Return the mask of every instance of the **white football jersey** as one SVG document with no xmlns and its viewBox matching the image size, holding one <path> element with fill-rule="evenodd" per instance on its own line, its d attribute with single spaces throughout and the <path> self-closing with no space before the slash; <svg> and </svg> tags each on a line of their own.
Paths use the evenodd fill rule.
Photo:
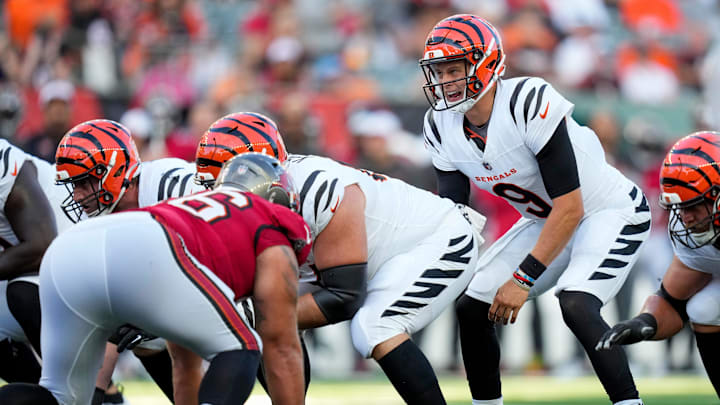
<svg viewBox="0 0 720 405">
<path fill-rule="evenodd" d="M 193 180 L 196 169 L 195 164 L 176 158 L 163 158 L 141 163 L 138 196 L 138 202 L 140 208 L 146 207 L 168 199 L 188 195 L 196 192 L 205 191 L 204 186 L 196 184 Z"/>
<path fill-rule="evenodd" d="M 16 177 L 25 162 L 30 161 L 34 164 L 37 170 L 37 176 L 38 182 L 50 202 L 56 222 L 57 230 L 61 232 L 73 224 L 66 216 L 60 207 L 62 202 L 68 194 L 64 186 L 55 184 L 55 169 L 53 165 L 41 159 L 26 153 L 19 148 L 11 144 L 6 139 L 0 139 L 0 245 L 3 249 L 18 244 L 18 239 L 13 230 L 5 213 L 5 205 L 15 183 Z"/>
<path fill-rule="evenodd" d="M 290 154 L 285 164 L 287 170 L 298 192 L 301 204 L 300 213 L 310 227 L 314 239 L 326 227 L 344 196 L 344 190 L 347 185 L 357 184 L 363 192 L 366 198 L 365 221 L 368 243 L 368 278 L 372 278 L 380 266 L 395 255 L 405 252 L 417 246 L 418 242 L 434 232 L 448 214 L 457 208 L 450 199 L 442 198 L 393 178 L 366 170 L 354 168 L 323 157 Z M 301 267 L 301 280 L 306 281 L 312 280 L 316 277 L 310 268 L 314 263 L 311 253 L 307 263 Z"/>
<path fill-rule="evenodd" d="M 708 273 L 716 276 L 720 276 L 720 250 L 711 243 L 695 249 L 691 249 L 679 243 L 672 243 L 674 253 L 681 262 L 690 268 L 698 271 Z M 681 227 L 680 222 L 676 222 L 676 227 Z"/>
<path fill-rule="evenodd" d="M 479 187 L 506 199 L 524 218 L 543 219 L 548 216 L 552 205 L 552 201 L 545 188 L 536 157 L 546 144 L 563 118 L 567 118 L 567 127 L 576 160 L 586 216 L 596 211 L 614 206 L 627 198 L 618 198 L 619 192 L 625 197 L 633 186 L 632 182 L 605 161 L 604 152 L 600 143 L 593 131 L 576 123 L 571 116 L 574 106 L 543 79 L 535 77 L 523 77 L 498 81 L 492 114 L 487 125 L 487 138 L 484 152 L 464 135 L 464 115 L 451 111 L 428 111 L 425 117 L 424 132 L 426 147 L 431 153 L 433 163 L 436 168 L 443 171 L 460 171 Z"/>
</svg>

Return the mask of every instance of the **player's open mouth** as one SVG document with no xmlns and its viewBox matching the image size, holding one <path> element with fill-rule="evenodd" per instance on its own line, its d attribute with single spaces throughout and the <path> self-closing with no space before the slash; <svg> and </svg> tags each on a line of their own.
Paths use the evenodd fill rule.
<svg viewBox="0 0 720 405">
<path fill-rule="evenodd" d="M 462 96 L 462 92 L 460 91 L 451 91 L 453 92 L 448 92 L 446 95 L 448 101 L 451 102 L 455 102 L 460 100 Z"/>
</svg>

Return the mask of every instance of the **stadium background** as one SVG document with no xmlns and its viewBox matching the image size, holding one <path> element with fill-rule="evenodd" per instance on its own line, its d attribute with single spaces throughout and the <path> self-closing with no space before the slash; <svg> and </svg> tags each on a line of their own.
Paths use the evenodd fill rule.
<svg viewBox="0 0 720 405">
<path fill-rule="evenodd" d="M 58 139 L 75 124 L 98 116 L 122 121 L 134 132 L 143 160 L 172 156 L 192 160 L 199 137 L 215 119 L 226 113 L 247 110 L 264 112 L 276 120 L 290 152 L 318 153 L 398 177 L 423 188 L 434 190 L 434 176 L 420 135 L 426 102 L 421 89 L 423 78 L 417 64 L 427 32 L 438 20 L 455 13 L 477 13 L 500 29 L 507 55 L 507 77 L 530 75 L 545 77 L 576 105 L 574 119 L 595 129 L 605 147 L 607 158 L 642 186 L 652 201 L 657 200 L 657 167 L 670 143 L 692 130 L 720 128 L 720 3 L 715 0 L 335 0 L 5 0 L 0 25 L 0 135 L 36 155 L 52 160 Z M 554 296 L 548 294 L 523 308 L 518 325 L 502 328 L 503 368 L 505 375 L 543 375 L 558 378 L 592 374 L 589 364 L 562 321 Z M 711 393 L 689 333 L 684 332 L 670 343 L 644 343 L 628 349 L 634 374 L 653 378 L 684 372 L 694 378 L 667 381 L 685 381 L 689 391 Z M 616 301 L 603 310 L 609 322 L 632 316 L 655 288 L 672 253 L 664 229 L 665 215 L 653 204 L 654 233 L 636 270 Z M 309 336 L 315 379 L 347 380 L 372 379 L 381 373 L 374 364 L 354 355 L 345 324 L 320 329 Z M 452 313 L 447 312 L 417 338 L 438 372 L 454 383 L 462 380 Z M 478 192 L 473 199 L 476 208 L 490 218 L 486 238 L 491 242 L 518 217 L 503 201 Z M 116 377 L 122 382 L 143 378 L 131 356 L 123 357 Z"/>
</svg>

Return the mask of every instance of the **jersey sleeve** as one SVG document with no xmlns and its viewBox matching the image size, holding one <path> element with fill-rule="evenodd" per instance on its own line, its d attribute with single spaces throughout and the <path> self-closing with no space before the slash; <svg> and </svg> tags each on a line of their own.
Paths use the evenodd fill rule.
<svg viewBox="0 0 720 405">
<path fill-rule="evenodd" d="M 442 138 L 435 118 L 435 114 L 432 109 L 428 109 L 425 115 L 424 120 L 423 131 L 425 148 L 430 152 L 433 166 L 439 170 L 444 171 L 453 171 L 457 169 L 446 156 L 442 143 Z"/>
<path fill-rule="evenodd" d="M 168 199 L 189 195 L 201 191 L 205 191 L 204 187 L 195 183 L 194 180 L 195 168 L 193 164 L 177 158 L 165 158 L 157 160 L 143 163 L 141 167 L 140 179 L 139 202 L 141 207 L 149 206 Z"/>
<path fill-rule="evenodd" d="M 510 101 L 510 110 L 513 121 L 521 133 L 528 148 L 536 155 L 540 152 L 551 137 L 559 124 L 564 117 L 572 112 L 574 105 L 557 92 L 551 85 L 541 78 L 532 77 L 519 81 L 513 91 Z"/>
<path fill-rule="evenodd" d="M 338 168 L 332 164 L 329 160 L 312 156 L 308 156 L 288 163 L 287 168 L 296 188 L 300 202 L 300 208 L 299 213 L 310 227 L 313 237 L 317 236 L 327 225 L 334 215 L 335 211 L 344 198 L 345 187 L 351 184 L 347 182 L 347 176 L 340 177 L 334 174 Z"/>
<path fill-rule="evenodd" d="M 21 150 L 5 140 L 0 140 L 0 209 L 4 210 L 8 197 L 14 185 L 18 173 L 22 166 L 29 156 Z"/>
</svg>

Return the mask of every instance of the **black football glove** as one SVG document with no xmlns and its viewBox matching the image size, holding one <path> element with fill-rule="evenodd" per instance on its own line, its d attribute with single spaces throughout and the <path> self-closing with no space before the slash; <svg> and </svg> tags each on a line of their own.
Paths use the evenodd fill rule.
<svg viewBox="0 0 720 405">
<path fill-rule="evenodd" d="M 140 343 L 157 338 L 157 336 L 152 335 L 130 324 L 124 324 L 117 329 L 114 334 L 109 337 L 108 341 L 117 345 L 117 352 L 121 353 L 125 350 L 132 350 Z"/>
<path fill-rule="evenodd" d="M 648 313 L 643 313 L 632 319 L 618 323 L 609 330 L 605 332 L 596 345 L 595 350 L 610 350 L 616 345 L 624 345 L 636 343 L 640 341 L 649 339 L 655 335 L 657 331 L 657 321 L 654 316 Z"/>
</svg>

